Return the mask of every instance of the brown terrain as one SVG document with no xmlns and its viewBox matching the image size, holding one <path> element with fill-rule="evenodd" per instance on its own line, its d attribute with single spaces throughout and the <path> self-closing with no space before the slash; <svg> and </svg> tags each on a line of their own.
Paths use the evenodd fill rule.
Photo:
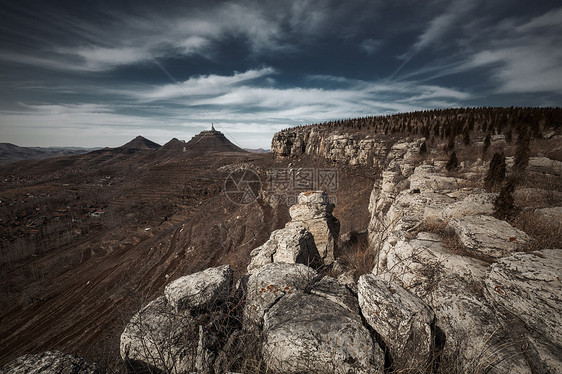
<svg viewBox="0 0 562 374">
<path fill-rule="evenodd" d="M 235 178 L 240 177 L 240 168 L 251 167 L 266 188 L 268 170 L 288 168 L 289 162 L 293 169 L 318 167 L 337 169 L 339 184 L 336 196 L 338 203 L 334 213 L 342 222 L 342 232 L 367 230 L 368 218 L 367 206 L 374 177 L 365 167 L 343 168 L 323 158 L 304 156 L 291 159 L 275 159 L 270 153 L 248 153 L 235 146 L 219 133 L 206 132 L 187 143 L 174 139 L 162 147 L 140 136 L 120 148 L 98 150 L 84 155 L 14 163 L 0 167 L 1 255 L 0 366 L 23 354 L 55 349 L 78 354 L 108 367 L 119 361 L 119 337 L 125 325 L 140 306 L 163 292 L 163 287 L 171 280 L 218 264 L 229 264 L 240 277 L 249 261 L 249 252 L 267 240 L 271 231 L 283 227 L 289 218 L 287 203 L 267 204 L 264 194 L 250 204 L 235 204 L 229 199 L 227 178 L 232 170 Z"/>
</svg>

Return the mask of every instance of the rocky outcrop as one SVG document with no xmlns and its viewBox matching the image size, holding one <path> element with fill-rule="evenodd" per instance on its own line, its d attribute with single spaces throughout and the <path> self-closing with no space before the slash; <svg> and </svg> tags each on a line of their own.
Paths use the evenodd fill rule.
<svg viewBox="0 0 562 374">
<path fill-rule="evenodd" d="M 556 176 L 562 176 L 562 161 L 555 160 L 545 157 L 530 157 L 528 165 L 527 170 L 538 173 L 555 175 Z"/>
<path fill-rule="evenodd" d="M 259 331 L 262 326 L 265 313 L 282 297 L 286 295 L 291 294 L 298 290 L 307 290 L 318 276 L 317 272 L 313 269 L 307 266 L 300 264 L 271 263 L 261 267 L 248 278 L 246 290 L 246 303 L 244 309 L 244 326 L 246 330 Z"/>
<path fill-rule="evenodd" d="M 336 247 L 339 236 L 340 226 L 339 220 L 332 215 L 334 204 L 330 202 L 329 196 L 324 191 L 307 191 L 299 194 L 298 199 L 298 203 L 290 207 L 289 211 L 292 221 L 286 225 L 290 227 L 294 225 L 305 227 L 313 236 L 321 261 L 325 265 L 329 265 L 334 262 L 335 257 Z"/>
<path fill-rule="evenodd" d="M 270 371 L 274 372 L 293 373 L 324 373 L 328 372 L 345 373 L 360 373 L 381 372 L 384 362 L 382 350 L 375 344 L 367 328 L 363 325 L 359 311 L 357 300 L 344 285 L 329 277 L 322 278 L 312 269 L 300 264 L 273 263 L 262 267 L 248 279 L 246 305 L 244 311 L 244 324 L 247 329 L 260 332 L 263 339 L 261 349 L 264 361 Z"/>
<path fill-rule="evenodd" d="M 256 248 L 250 253 L 251 257 L 251 262 L 246 270 L 250 273 L 264 265 L 271 263 L 285 262 L 286 263 L 299 263 L 309 265 L 319 265 L 321 262 L 315 242 L 314 238 L 311 233 L 302 226 L 296 225 L 273 231 L 268 241 L 261 246 Z"/>
<path fill-rule="evenodd" d="M 340 228 L 340 223 L 332 214 L 334 207 L 326 193 L 322 191 L 307 191 L 299 194 L 297 204 L 291 206 L 289 211 L 292 219 L 284 228 L 274 231 L 271 235 L 269 240 L 261 246 L 254 249 L 251 253 L 251 261 L 247 271 L 251 272 L 266 264 L 274 262 L 300 263 L 314 267 L 331 264 L 334 260 Z"/>
<path fill-rule="evenodd" d="M 96 364 L 89 362 L 78 356 L 57 351 L 48 351 L 38 354 L 28 354 L 20 357 L 1 368 L 0 372 L 4 374 L 33 374 L 46 373 L 69 374 L 102 374 L 101 368 Z"/>
<path fill-rule="evenodd" d="M 390 146 L 383 140 L 360 134 L 341 134 L 336 132 L 332 133 L 324 129 L 314 128 L 303 128 L 301 129 L 292 129 L 279 132 L 274 135 L 271 146 L 271 151 L 274 155 L 283 157 L 290 156 L 298 156 L 303 154 L 312 155 L 320 155 L 330 160 L 345 163 L 351 165 L 374 165 L 378 166 L 381 161 L 384 160 Z"/>
<path fill-rule="evenodd" d="M 431 362 L 435 339 L 434 332 L 435 315 L 433 311 L 422 299 L 398 285 L 385 281 L 369 273 L 360 277 L 358 283 L 358 299 L 364 317 L 369 324 L 381 337 L 395 362 L 406 368 L 428 368 Z"/>
<path fill-rule="evenodd" d="M 262 354 L 267 367 L 274 372 L 283 373 L 369 373 L 376 369 L 380 372 L 384 364 L 382 352 L 379 347 L 374 345 L 368 330 L 363 325 L 359 314 L 354 314 L 339 304 L 317 295 L 304 293 L 295 293 L 284 297 L 269 310 L 264 319 Z"/>
<path fill-rule="evenodd" d="M 497 298 L 502 295 L 488 296 L 496 291 L 490 283 L 489 269 L 495 269 L 512 257 L 505 257 L 519 250 L 529 241 L 529 237 L 506 222 L 492 217 L 495 195 L 473 187 L 469 178 L 482 174 L 481 165 L 477 163 L 471 168 L 466 167 L 452 176 L 442 171 L 442 165 L 438 163 L 410 167 L 411 161 L 405 160 L 406 166 L 401 167 L 405 154 L 397 151 L 402 147 L 397 147 L 392 160 L 387 160 L 382 180 L 374 185 L 369 207 L 371 215 L 369 237 L 372 248 L 378 252 L 373 274 L 390 284 L 396 283 L 420 297 L 435 313 L 435 333 L 444 344 L 442 359 L 453 357 L 464 370 L 470 372 L 480 370 L 497 373 L 557 372 L 560 361 L 552 358 L 559 356 L 559 337 L 532 332 L 534 327 L 526 322 L 515 323 L 509 316 L 516 315 L 516 310 L 509 311 Z M 537 308 L 542 308 L 552 323 L 556 324 L 560 312 L 543 306 L 560 296 L 551 295 L 542 299 L 534 299 Z M 515 291 L 521 297 L 536 285 L 529 285 L 529 289 Z M 534 275 L 549 273 L 537 266 Z M 525 272 L 524 266 L 515 266 L 514 272 Z M 522 276 L 508 273 L 502 276 L 517 279 Z M 500 260 L 491 267 L 488 261 L 494 257 Z M 545 215 L 556 214 L 555 210 L 545 210 Z M 549 253 L 543 255 L 553 261 L 554 255 Z M 504 304 L 514 302 L 505 298 Z"/>
<path fill-rule="evenodd" d="M 163 295 L 147 305 L 130 320 L 121 336 L 120 343 L 121 357 L 133 367 L 148 367 L 156 368 L 165 372 L 172 370 L 179 372 L 189 372 L 194 370 L 198 340 L 198 329 L 193 320 L 189 315 L 177 312 Z"/>
<path fill-rule="evenodd" d="M 544 208 L 535 210 L 535 215 L 544 220 L 548 221 L 551 225 L 558 226 L 562 226 L 562 207 L 554 207 L 550 208 Z"/>
<path fill-rule="evenodd" d="M 120 347 L 121 357 L 132 367 L 156 368 L 165 372 L 187 373 L 196 370 L 206 372 L 217 351 L 208 348 L 214 345 L 215 336 L 212 327 L 216 320 L 225 322 L 227 314 L 221 304 L 229 296 L 233 273 L 227 265 L 210 269 L 177 279 L 166 287 L 165 295 L 158 298 L 150 303 L 133 316 L 121 336 Z"/>
</svg>

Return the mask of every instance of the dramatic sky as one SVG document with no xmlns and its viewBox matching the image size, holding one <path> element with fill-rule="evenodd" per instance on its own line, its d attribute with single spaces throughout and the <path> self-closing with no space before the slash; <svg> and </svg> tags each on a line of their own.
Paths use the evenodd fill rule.
<svg viewBox="0 0 562 374">
<path fill-rule="evenodd" d="M 347 0 L 165 1 L 28 1 L 0 0 L 0 141 L 26 146 L 119 146 L 140 134 L 163 145 L 173 137 L 187 140 L 213 123 L 239 146 L 268 148 L 272 134 L 282 128 L 334 119 L 461 106 L 559 106 L 562 101 L 562 5 L 561 1 L 477 0 Z"/>
</svg>

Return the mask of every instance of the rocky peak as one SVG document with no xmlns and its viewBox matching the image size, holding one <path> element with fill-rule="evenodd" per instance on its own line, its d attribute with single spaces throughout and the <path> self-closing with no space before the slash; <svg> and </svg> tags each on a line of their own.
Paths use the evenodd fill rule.
<svg viewBox="0 0 562 374">
<path fill-rule="evenodd" d="M 272 233 L 269 240 L 263 245 L 253 250 L 251 254 L 252 259 L 247 271 L 250 272 L 268 263 L 276 262 L 300 263 L 316 267 L 322 265 L 330 265 L 334 261 L 340 226 L 338 219 L 332 215 L 334 204 L 330 202 L 329 196 L 323 191 L 307 191 L 299 194 L 298 203 L 290 207 L 289 211 L 292 219 L 283 229 L 277 230 Z"/>
</svg>

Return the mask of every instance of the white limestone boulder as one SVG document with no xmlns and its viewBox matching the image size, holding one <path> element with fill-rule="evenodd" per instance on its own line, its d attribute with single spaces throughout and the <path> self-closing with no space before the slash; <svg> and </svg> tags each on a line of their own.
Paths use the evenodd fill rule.
<svg viewBox="0 0 562 374">
<path fill-rule="evenodd" d="M 358 298 L 362 313 L 368 323 L 382 338 L 389 350 L 394 362 L 406 367 L 425 368 L 430 364 L 434 345 L 433 326 L 435 322 L 435 315 L 432 309 L 419 297 L 396 284 L 387 282 L 371 274 L 367 274 L 360 277 L 358 283 Z"/>
<path fill-rule="evenodd" d="M 410 185 L 410 189 L 418 190 L 421 192 L 439 192 L 444 193 L 460 189 L 466 181 L 464 180 L 465 179 L 441 175 L 432 165 L 420 165 L 414 169 L 413 174 L 409 177 Z"/>
<path fill-rule="evenodd" d="M 467 196 L 460 200 L 449 205 L 442 210 L 441 215 L 442 219 L 456 218 L 465 216 L 486 215 L 492 215 L 494 211 L 494 202 L 497 197 L 497 193 L 475 193 Z"/>
<path fill-rule="evenodd" d="M 528 330 L 534 335 L 535 343 L 539 352 L 544 351 L 539 357 L 545 366 L 552 372 L 562 372 L 562 310 L 562 249 L 548 249 L 539 251 L 526 253 L 516 253 L 508 257 L 504 257 L 492 265 L 485 282 L 487 291 L 486 295 L 494 304 L 498 305 L 507 312 L 508 316 L 523 322 Z"/>
<path fill-rule="evenodd" d="M 494 217 L 483 215 L 477 216 L 467 216 L 450 219 L 448 225 L 458 236 L 462 244 L 470 251 L 477 255 L 482 255 L 497 258 L 507 255 L 517 250 L 530 240 L 529 236 L 525 233 L 513 227 L 505 221 L 499 220 Z"/>
<path fill-rule="evenodd" d="M 155 368 L 164 372 L 190 372 L 194 370 L 198 343 L 198 327 L 188 315 L 177 312 L 175 307 L 171 306 L 165 296 L 161 296 L 136 313 L 125 328 L 120 339 L 120 356 L 133 367 L 143 366 L 150 368 Z"/>
<path fill-rule="evenodd" d="M 317 266 L 322 262 L 317 250 L 314 238 L 310 232 L 301 225 L 292 225 L 272 232 L 268 241 L 261 246 L 256 248 L 250 253 L 251 257 L 251 261 L 247 269 L 248 273 L 253 272 L 260 267 L 273 262 L 300 263 L 307 265 Z"/>
<path fill-rule="evenodd" d="M 232 280 L 232 271 L 228 265 L 212 268 L 179 278 L 167 285 L 164 292 L 169 304 L 179 312 L 188 309 L 202 308 L 212 303 L 217 303 L 229 297 Z"/>
<path fill-rule="evenodd" d="M 262 324 L 264 316 L 271 306 L 282 297 L 311 287 L 319 276 L 315 270 L 307 266 L 300 264 L 278 263 L 270 263 L 259 268 L 249 276 L 246 288 L 246 301 L 243 313 L 244 317 L 243 320 L 244 328 L 251 331 L 258 331 Z"/>
<path fill-rule="evenodd" d="M 384 365 L 384 357 L 381 349 L 375 345 L 369 332 L 363 325 L 358 313 L 352 313 L 341 305 L 318 295 L 303 293 L 294 293 L 284 297 L 267 312 L 264 319 L 262 354 L 269 371 L 280 373 L 381 373 Z"/>
</svg>

